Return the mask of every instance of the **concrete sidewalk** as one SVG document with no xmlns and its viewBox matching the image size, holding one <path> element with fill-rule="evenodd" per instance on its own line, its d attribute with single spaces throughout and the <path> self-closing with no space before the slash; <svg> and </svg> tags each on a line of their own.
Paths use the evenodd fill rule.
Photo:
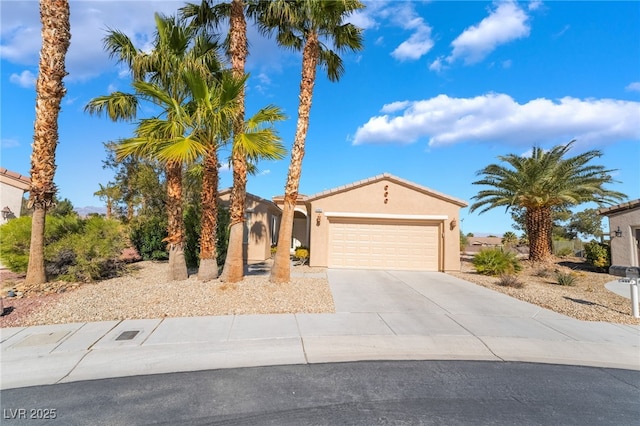
<svg viewBox="0 0 640 426">
<path fill-rule="evenodd" d="M 130 320 L 0 329 L 1 343 L 1 389 L 135 375 L 240 367 L 370 360 L 471 360 L 518 361 L 609 367 L 640 370 L 640 326 L 579 321 L 441 273 L 385 271 L 328 270 L 328 276 L 336 306 L 336 314 L 283 314 Z"/>
</svg>

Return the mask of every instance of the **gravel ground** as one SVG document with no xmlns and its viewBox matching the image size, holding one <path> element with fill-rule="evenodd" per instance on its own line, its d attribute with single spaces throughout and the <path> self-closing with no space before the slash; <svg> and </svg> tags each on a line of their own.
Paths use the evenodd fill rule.
<svg viewBox="0 0 640 426">
<path fill-rule="evenodd" d="M 3 295 L 8 287 L 23 292 L 20 298 L 3 299 L 5 316 L 0 317 L 0 327 L 6 327 L 94 321 L 213 315 L 288 313 L 335 313 L 334 302 L 327 280 L 321 278 L 295 277 L 290 284 L 276 285 L 269 283 L 267 275 L 248 275 L 241 283 L 228 284 L 218 281 L 200 282 L 195 275 L 184 281 L 164 282 L 167 263 L 141 262 L 134 264 L 131 274 L 113 279 L 87 284 L 57 282 L 49 283 L 44 288 L 30 289 L 21 285 L 19 277 L 3 277 Z M 640 324 L 632 315 L 629 300 L 606 289 L 603 284 L 619 278 L 611 275 L 581 270 L 584 266 L 580 259 L 563 260 L 543 267 L 523 262 L 524 270 L 518 274 L 518 280 L 525 285 L 521 288 L 498 286 L 498 278 L 483 276 L 475 273 L 469 258 L 463 258 L 461 272 L 451 272 L 452 275 L 580 320 L 609 322 L 627 324 Z M 554 279 L 555 270 L 574 271 L 577 275 L 576 286 L 559 286 Z M 324 270 L 297 266 L 295 272 L 319 272 Z M 548 271 L 548 277 L 540 277 L 542 268 Z"/>
<path fill-rule="evenodd" d="M 320 313 L 335 312 L 333 298 L 326 279 L 305 277 L 295 278 L 288 284 L 276 285 L 269 283 L 267 275 L 248 275 L 242 282 L 234 284 L 223 283 L 217 280 L 206 282 L 198 281 L 195 275 L 184 281 L 165 282 L 161 279 L 166 275 L 167 263 L 141 262 L 134 265 L 135 270 L 130 274 L 113 279 L 80 285 L 72 284 L 70 291 L 66 282 L 49 283 L 45 294 L 16 284 L 16 290 L 24 292 L 23 298 L 4 299 L 5 311 L 10 310 L 9 314 L 0 317 L 0 327 L 7 327 L 111 320 L 244 314 L 297 313 Z M 295 267 L 296 272 L 315 272 L 309 267 Z"/>
<path fill-rule="evenodd" d="M 522 261 L 523 269 L 517 276 L 519 282 L 523 284 L 522 288 L 505 287 L 498 284 L 500 278 L 481 275 L 476 273 L 471 262 L 471 256 L 463 256 L 461 271 L 449 273 L 452 275 L 530 303 L 534 304 L 577 319 L 589 321 L 601 321 L 624 324 L 640 325 L 640 321 L 632 316 L 630 300 L 610 291 L 605 288 L 605 284 L 620 278 L 609 274 L 589 271 L 583 260 L 579 258 L 558 259 L 557 262 L 544 265 L 536 265 L 526 261 Z M 556 271 L 576 274 L 575 286 L 562 286 L 558 284 L 555 275 Z"/>
</svg>

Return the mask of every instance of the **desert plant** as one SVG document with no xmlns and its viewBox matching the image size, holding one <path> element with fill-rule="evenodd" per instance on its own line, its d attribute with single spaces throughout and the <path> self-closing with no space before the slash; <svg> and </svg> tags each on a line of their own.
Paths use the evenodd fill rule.
<svg viewBox="0 0 640 426">
<path fill-rule="evenodd" d="M 524 284 L 516 275 L 512 274 L 501 274 L 497 283 L 498 285 L 507 287 L 518 288 L 523 288 Z"/>
<path fill-rule="evenodd" d="M 309 250 L 307 247 L 303 246 L 298 246 L 300 247 L 296 248 L 294 256 L 300 261 L 302 265 L 304 265 L 308 262 L 309 256 Z"/>
<path fill-rule="evenodd" d="M 552 275 L 552 271 L 550 269 L 542 267 L 542 268 L 537 269 L 534 274 L 535 276 L 543 278 L 547 278 L 551 276 Z"/>
<path fill-rule="evenodd" d="M 595 240 L 592 241 L 584 245 L 585 254 L 587 263 L 593 266 L 599 270 L 605 270 L 610 264 L 610 249 L 609 245 L 596 242 Z"/>
<path fill-rule="evenodd" d="M 556 272 L 556 281 L 559 285 L 564 286 L 573 286 L 576 284 L 577 276 L 578 275 L 573 272 L 567 272 L 560 271 Z"/>
<path fill-rule="evenodd" d="M 514 253 L 500 249 L 502 248 L 490 248 L 482 250 L 475 255 L 472 262 L 477 272 L 484 275 L 498 276 L 504 274 L 517 272 L 521 270 L 522 266 Z"/>
</svg>

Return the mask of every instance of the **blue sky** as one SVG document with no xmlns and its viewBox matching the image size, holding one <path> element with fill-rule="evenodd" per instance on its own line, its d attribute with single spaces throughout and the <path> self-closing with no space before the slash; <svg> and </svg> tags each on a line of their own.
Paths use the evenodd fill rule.
<svg viewBox="0 0 640 426">
<path fill-rule="evenodd" d="M 338 83 L 330 83 L 320 71 L 314 94 L 300 193 L 311 194 L 387 172 L 469 202 L 482 187 L 473 184 L 478 170 L 498 161 L 497 156 L 511 153 L 525 155 L 535 145 L 545 148 L 577 139 L 572 154 L 598 148 L 604 154 L 597 162 L 615 170 L 617 184 L 609 188 L 623 192 L 632 200 L 640 196 L 640 2 L 552 1 L 509 2 L 453 1 L 373 1 L 349 20 L 364 29 L 365 50 L 343 56 L 346 73 Z M 66 95 L 59 120 L 60 143 L 56 153 L 58 196 L 70 199 L 76 207 L 102 205 L 93 193 L 112 178 L 112 171 L 103 169 L 104 142 L 130 136 L 132 127 L 83 113 L 83 108 L 90 99 L 116 90 L 129 91 L 128 72 L 106 56 L 101 45 L 107 28 L 123 30 L 141 47 L 147 46 L 153 32 L 153 11 L 174 14 L 184 1 L 71 1 L 72 40 L 67 59 Z M 1 165 L 17 173 L 29 174 L 40 35 L 38 1 L 3 0 L 0 5 L 1 115 Z M 248 63 L 247 113 L 271 103 L 282 107 L 290 119 L 277 126 L 286 146 L 291 146 L 295 129 L 300 72 L 300 55 L 282 50 L 250 28 L 250 57 Z M 266 198 L 283 193 L 289 157 L 282 161 L 260 163 L 260 173 L 249 180 L 248 191 Z M 501 208 L 481 215 L 461 210 L 463 232 L 500 234 L 511 229 L 511 216 Z M 222 171 L 221 188 L 231 185 L 231 171 Z"/>
</svg>

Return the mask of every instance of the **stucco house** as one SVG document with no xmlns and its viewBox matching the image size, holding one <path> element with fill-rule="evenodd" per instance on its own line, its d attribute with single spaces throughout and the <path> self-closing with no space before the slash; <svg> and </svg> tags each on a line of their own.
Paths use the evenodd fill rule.
<svg viewBox="0 0 640 426">
<path fill-rule="evenodd" d="M 22 175 L 18 173 L 10 171 L 8 169 L 0 167 L 0 208 L 2 212 L 0 216 L 0 224 L 4 224 L 11 219 L 20 216 L 22 201 L 25 192 L 29 192 L 31 183 L 30 177 Z"/>
<path fill-rule="evenodd" d="M 459 210 L 468 204 L 464 201 L 389 174 L 385 173 L 363 180 L 308 196 L 299 196 L 296 208 L 292 244 L 309 246 L 310 252 L 309 265 L 313 267 L 439 271 L 460 270 L 459 224 Z M 283 196 L 273 197 L 275 204 L 282 207 Z"/>
<path fill-rule="evenodd" d="M 640 198 L 632 201 L 627 202 L 606 208 L 602 208 L 598 210 L 599 214 L 608 217 L 609 222 L 612 265 L 610 269 L 611 274 L 624 276 L 626 268 L 631 267 L 640 267 Z"/>
<path fill-rule="evenodd" d="M 247 193 L 245 207 L 244 248 L 243 252 L 245 261 L 250 262 L 261 262 L 271 257 L 270 250 L 272 245 L 277 239 L 278 226 L 280 221 L 281 211 L 272 201 Z M 220 191 L 218 199 L 221 207 L 228 207 L 230 202 L 231 188 Z"/>
</svg>

